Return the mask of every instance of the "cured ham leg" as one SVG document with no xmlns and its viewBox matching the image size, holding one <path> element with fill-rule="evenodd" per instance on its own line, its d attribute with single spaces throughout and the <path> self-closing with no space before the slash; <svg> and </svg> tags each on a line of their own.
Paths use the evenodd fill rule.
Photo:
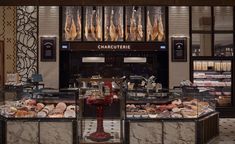
<svg viewBox="0 0 235 144">
<path fill-rule="evenodd" d="M 66 41 L 70 40 L 70 33 L 71 21 L 71 17 L 69 16 L 69 12 L 66 12 L 66 17 L 64 30 L 65 32 L 65 39 Z"/>
<path fill-rule="evenodd" d="M 81 39 L 81 17 L 79 13 L 79 11 L 77 11 L 77 39 Z"/>
<path fill-rule="evenodd" d="M 136 25 L 135 16 L 134 18 L 135 13 L 134 8 L 132 12 L 132 17 L 130 19 L 130 30 L 129 37 L 131 41 L 135 41 L 136 39 Z"/>
<path fill-rule="evenodd" d="M 139 11 L 138 20 L 137 33 L 137 40 L 140 41 L 142 40 L 143 36 L 143 32 L 142 28 L 143 28 L 141 21 L 141 8 Z"/>
<path fill-rule="evenodd" d="M 118 37 L 122 39 L 123 37 L 123 27 L 122 20 L 121 9 L 119 9 L 119 13 L 118 22 L 117 29 Z"/>
<path fill-rule="evenodd" d="M 125 26 L 125 39 L 128 40 L 129 35 L 127 27 L 127 23 Z M 127 15 L 126 17 L 126 23 L 127 21 Z"/>
<path fill-rule="evenodd" d="M 110 36 L 111 41 L 117 41 L 118 37 L 118 35 L 116 33 L 116 28 L 113 22 L 113 18 L 114 12 L 112 9 L 110 19 L 110 26 L 109 30 Z"/>
<path fill-rule="evenodd" d="M 158 19 L 156 15 L 155 14 L 154 20 L 153 31 L 152 29 L 151 40 L 153 41 L 157 38 L 158 34 Z"/>
<path fill-rule="evenodd" d="M 84 35 L 87 40 L 88 38 L 88 12 L 86 8 L 86 12 L 85 23 L 85 31 Z"/>
<path fill-rule="evenodd" d="M 96 33 L 96 36 L 97 40 L 102 40 L 102 33 L 101 22 L 100 13 L 99 15 L 99 10 L 97 10 L 96 17 L 96 31 L 95 29 Z"/>
<path fill-rule="evenodd" d="M 147 38 L 146 36 L 147 41 L 150 41 L 152 32 L 152 28 L 153 30 L 151 23 L 149 14 L 149 10 L 147 13 Z"/>
<path fill-rule="evenodd" d="M 159 19 L 158 30 L 158 41 L 163 41 L 164 39 L 164 29 L 162 20 L 162 16 L 160 15 Z"/>
<path fill-rule="evenodd" d="M 95 28 L 93 24 L 93 17 L 95 13 L 95 12 L 93 9 L 90 23 L 91 36 L 96 42 L 97 40 L 97 38 L 95 32 Z"/>
<path fill-rule="evenodd" d="M 70 30 L 70 36 L 71 40 L 74 40 L 76 38 L 77 34 L 76 30 L 76 26 L 73 18 L 72 17 L 72 22 Z"/>
</svg>

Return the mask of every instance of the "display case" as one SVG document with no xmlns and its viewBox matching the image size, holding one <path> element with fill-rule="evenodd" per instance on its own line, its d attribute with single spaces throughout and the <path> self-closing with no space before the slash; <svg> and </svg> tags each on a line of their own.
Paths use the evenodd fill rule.
<svg viewBox="0 0 235 144">
<path fill-rule="evenodd" d="M 140 6 L 127 6 L 126 9 L 125 22 L 126 20 L 125 27 L 125 40 L 128 41 L 144 41 L 145 39 L 145 15 L 144 11 L 145 11 L 144 7 Z"/>
<path fill-rule="evenodd" d="M 104 31 L 105 31 L 104 36 L 105 41 L 123 41 L 124 33 L 124 29 L 123 24 L 124 26 L 123 17 L 124 13 L 123 12 L 123 7 L 119 6 L 105 6 L 104 9 L 105 17 L 104 26 L 105 24 Z"/>
<path fill-rule="evenodd" d="M 132 80 L 133 76 L 127 84 L 126 97 L 126 111 L 125 109 L 127 119 L 143 119 L 166 118 L 197 118 L 207 114 L 215 111 L 215 100 L 213 96 L 210 96 L 208 92 L 199 92 L 199 88 L 198 90 L 197 87 L 187 88 L 176 90 L 170 90 L 162 89 L 160 82 L 156 84 L 155 81 L 150 78 L 146 80 L 137 78 L 133 79 Z"/>
<path fill-rule="evenodd" d="M 16 91 L 5 89 L 0 92 L 3 97 L 1 100 L 0 112 L 1 116 L 0 120 L 3 128 L 2 133 L 3 143 L 16 143 L 23 144 L 42 143 L 46 144 L 53 143 L 62 144 L 67 143 L 69 144 L 76 143 L 77 139 L 77 115 L 79 110 L 79 106 L 77 104 L 77 96 L 78 96 L 76 91 L 68 92 L 62 92 L 55 90 L 31 90 L 23 88 L 23 91 Z"/>
<path fill-rule="evenodd" d="M 154 79 L 150 77 L 147 79 L 143 77 L 138 76 L 130 76 L 129 80 L 127 79 L 126 89 L 125 93 L 125 122 L 126 142 L 131 144 L 140 143 L 145 143 L 147 139 L 149 143 L 194 143 L 198 144 L 202 143 L 206 143 L 218 135 L 218 114 L 215 110 L 215 101 L 214 97 L 209 95 L 208 92 L 199 92 L 199 88 L 198 90 L 197 87 L 185 87 L 172 90 L 167 90 L 162 88 L 160 83 L 156 83 Z M 204 124 L 209 122 L 210 125 Z"/>
<path fill-rule="evenodd" d="M 83 36 L 83 40 L 86 41 L 102 41 L 103 39 L 103 10 L 101 6 L 87 6 L 83 8 L 85 9 L 84 10 L 83 15 L 84 13 L 83 20 L 84 29 Z"/>
<path fill-rule="evenodd" d="M 214 96 L 217 102 L 217 106 L 220 107 L 227 107 L 232 106 L 232 94 L 233 96 L 232 89 L 232 67 L 233 63 L 232 60 L 228 59 L 213 60 L 211 59 L 204 59 L 202 60 L 193 60 L 193 71 L 192 77 L 193 75 L 193 81 L 194 85 L 202 89 L 210 89 L 210 95 Z"/>
<path fill-rule="evenodd" d="M 79 133 L 79 143 L 106 143 L 104 144 L 112 143 L 119 144 L 124 143 L 123 138 L 123 134 L 122 103 L 123 105 L 122 98 L 122 90 L 120 80 L 114 79 L 96 77 L 95 79 L 85 78 L 80 78 L 80 93 L 79 98 L 80 96 L 81 109 L 79 119 L 80 126 Z"/>
<path fill-rule="evenodd" d="M 62 41 L 81 41 L 82 28 L 81 19 L 81 7 L 79 6 L 66 6 L 62 8 Z"/>
</svg>

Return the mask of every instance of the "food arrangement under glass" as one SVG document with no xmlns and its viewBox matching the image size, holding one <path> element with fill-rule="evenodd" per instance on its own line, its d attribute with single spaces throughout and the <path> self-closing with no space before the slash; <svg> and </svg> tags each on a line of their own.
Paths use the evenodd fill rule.
<svg viewBox="0 0 235 144">
<path fill-rule="evenodd" d="M 162 7 L 147 7 L 147 22 L 146 27 L 147 25 L 146 40 L 149 41 L 156 41 L 161 42 L 165 40 L 165 36 L 164 27 L 165 26 L 163 14 L 164 14 L 164 8 Z"/>
<path fill-rule="evenodd" d="M 130 104 L 126 104 L 126 117 L 129 118 L 196 118 L 204 114 L 215 111 L 214 110 L 212 106 L 211 108 L 208 102 L 200 101 L 199 99 L 193 98 L 191 99 L 184 99 L 186 100 L 177 99 L 169 102 L 165 104 L 156 104 L 152 103 L 142 104 L 135 103 Z"/>
<path fill-rule="evenodd" d="M 79 111 L 79 107 L 74 104 L 67 104 L 63 102 L 55 103 L 50 103 L 46 104 L 42 102 L 37 102 L 36 100 L 32 99 L 21 99 L 23 100 L 13 101 L 7 101 L 6 100 L 5 105 L 0 106 L 1 115 L 8 118 L 74 118 L 76 117 L 76 113 Z"/>
<path fill-rule="evenodd" d="M 144 7 L 139 6 L 130 6 L 126 7 L 126 13 L 125 20 L 126 18 L 125 33 L 125 40 L 128 41 L 144 41 L 145 35 L 145 22 L 144 11 Z"/>
<path fill-rule="evenodd" d="M 102 22 L 103 18 L 103 14 L 102 7 L 98 6 L 90 7 L 92 6 L 86 6 L 84 12 L 84 40 L 87 41 L 102 41 L 103 33 L 103 29 L 102 31 L 103 24 Z"/>
<path fill-rule="evenodd" d="M 205 88 L 210 90 L 209 94 L 214 96 L 217 101 L 217 106 L 231 106 L 232 102 L 231 95 L 232 97 L 232 88 L 231 90 L 232 82 L 232 72 L 231 74 L 232 66 L 232 62 L 229 60 L 194 60 L 193 65 L 193 81 L 194 85 L 201 88 Z"/>
<path fill-rule="evenodd" d="M 82 26 L 81 23 L 81 7 L 77 6 L 65 6 L 67 7 L 63 7 L 63 19 L 62 23 L 63 29 L 63 35 L 62 37 L 63 41 L 81 41 Z"/>
<path fill-rule="evenodd" d="M 123 41 L 124 34 L 123 21 L 123 7 L 116 7 L 106 6 L 105 9 L 105 27 L 105 41 Z"/>
</svg>

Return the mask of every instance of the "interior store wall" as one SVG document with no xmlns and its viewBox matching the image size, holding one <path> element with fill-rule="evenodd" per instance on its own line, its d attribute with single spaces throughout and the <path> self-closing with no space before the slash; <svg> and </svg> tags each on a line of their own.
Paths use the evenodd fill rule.
<svg viewBox="0 0 235 144">
<path fill-rule="evenodd" d="M 189 38 L 189 7 L 181 6 L 170 6 L 169 9 L 169 88 L 173 88 L 173 86 L 178 86 L 181 81 L 184 80 L 188 80 L 190 79 L 190 75 L 189 68 L 190 70 L 189 63 L 190 59 L 189 54 L 190 49 Z M 187 62 L 172 62 L 171 59 L 171 48 L 171 37 L 175 37 L 173 36 L 183 36 L 187 37 Z"/>
<path fill-rule="evenodd" d="M 39 74 L 42 74 L 43 80 L 44 85 L 45 83 L 45 87 L 53 88 L 58 89 L 59 87 L 59 7 L 53 6 L 40 6 L 39 9 Z M 56 61 L 54 62 L 42 62 L 41 60 L 40 53 L 41 55 L 40 46 L 40 37 L 56 37 Z"/>
<path fill-rule="evenodd" d="M 26 82 L 32 75 L 33 74 L 37 73 L 37 69 L 38 65 L 37 60 L 38 62 L 38 42 L 37 44 L 38 38 L 38 24 L 37 20 L 38 18 L 37 14 L 38 14 L 37 6 L 17 6 L 16 21 L 16 57 L 17 55 L 16 67 L 21 79 L 21 81 Z"/>
<path fill-rule="evenodd" d="M 16 72 L 16 32 L 16 25 L 15 21 L 16 17 L 16 7 L 14 6 L 0 6 L 0 40 L 4 41 L 4 47 L 5 45 L 4 52 L 4 69 L 5 81 L 6 79 L 6 74 L 8 73 L 12 73 Z"/>
</svg>

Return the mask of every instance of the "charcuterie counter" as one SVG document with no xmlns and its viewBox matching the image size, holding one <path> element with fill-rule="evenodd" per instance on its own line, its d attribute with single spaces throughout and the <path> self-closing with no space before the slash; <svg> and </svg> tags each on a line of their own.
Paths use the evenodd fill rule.
<svg viewBox="0 0 235 144">
<path fill-rule="evenodd" d="M 22 91 L 20 94 L 12 91 L 1 91 L 1 104 L 0 108 L 1 112 L 0 125 L 1 143 L 14 144 L 12 143 L 25 144 L 41 143 L 46 144 L 55 143 L 59 144 L 92 143 L 138 144 L 147 143 L 206 143 L 218 135 L 219 119 L 219 115 L 215 110 L 215 103 L 206 92 L 191 93 L 170 91 L 158 92 L 141 89 L 128 89 L 128 87 L 122 86 L 118 89 L 112 89 L 108 79 L 102 82 L 103 89 L 98 86 L 75 89 L 71 91 L 43 91 L 30 93 Z M 99 90 L 104 90 L 104 97 L 100 97 L 101 94 Z M 103 80 L 99 80 L 98 85 Z M 103 134 L 102 138 L 99 134 Z"/>
</svg>

